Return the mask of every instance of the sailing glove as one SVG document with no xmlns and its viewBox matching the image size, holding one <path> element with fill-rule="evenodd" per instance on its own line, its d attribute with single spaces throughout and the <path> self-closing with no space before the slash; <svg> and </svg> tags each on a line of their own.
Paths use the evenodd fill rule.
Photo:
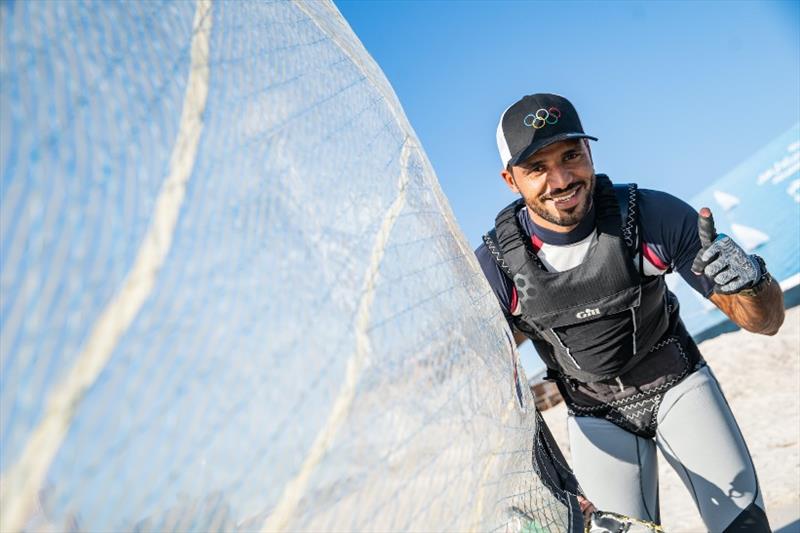
<svg viewBox="0 0 800 533">
<path fill-rule="evenodd" d="M 715 282 L 714 291 L 721 294 L 734 294 L 754 286 L 761 278 L 764 273 L 760 262 L 753 255 L 749 255 L 734 241 L 728 236 L 724 234 L 717 235 L 710 210 L 703 209 L 698 219 L 698 231 L 701 243 L 701 248 L 694 260 L 692 269 L 695 274 L 703 273 Z M 704 217 L 704 211 L 709 214 Z"/>
</svg>

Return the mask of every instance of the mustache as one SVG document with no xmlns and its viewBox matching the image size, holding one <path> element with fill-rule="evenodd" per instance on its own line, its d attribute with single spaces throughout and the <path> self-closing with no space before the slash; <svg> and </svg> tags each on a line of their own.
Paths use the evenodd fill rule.
<svg viewBox="0 0 800 533">
<path fill-rule="evenodd" d="M 543 195 L 539 197 L 540 201 L 552 200 L 553 195 L 561 195 L 577 188 L 583 184 L 583 182 L 574 182 L 565 188 L 561 189 L 554 190 L 547 194 Z"/>
</svg>

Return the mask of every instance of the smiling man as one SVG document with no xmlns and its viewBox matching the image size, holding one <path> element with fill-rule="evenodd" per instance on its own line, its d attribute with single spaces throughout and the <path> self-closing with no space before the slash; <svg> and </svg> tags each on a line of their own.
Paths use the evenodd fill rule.
<svg viewBox="0 0 800 533">
<path fill-rule="evenodd" d="M 497 141 L 503 167 L 501 175 L 508 188 L 522 197 L 501 211 L 476 254 L 519 344 L 530 338 L 569 407 L 568 425 L 574 470 L 585 496 L 599 508 L 659 523 L 656 445 L 681 476 L 710 531 L 770 532 L 754 467 L 740 432 L 716 380 L 680 319 L 677 299 L 667 288 L 663 276 L 673 270 L 741 327 L 756 333 L 774 335 L 784 320 L 783 296 L 760 257 L 746 254 L 730 237 L 715 234 L 711 212 L 704 207 L 700 216 L 688 204 L 664 192 L 638 189 L 634 184 L 613 185 L 607 176 L 595 172 L 587 135 L 571 102 L 556 94 L 527 95 L 504 111 L 497 129 Z"/>
</svg>

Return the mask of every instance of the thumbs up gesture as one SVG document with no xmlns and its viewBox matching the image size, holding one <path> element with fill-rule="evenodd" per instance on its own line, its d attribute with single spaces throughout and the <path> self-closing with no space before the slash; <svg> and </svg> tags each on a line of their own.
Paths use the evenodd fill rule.
<svg viewBox="0 0 800 533">
<path fill-rule="evenodd" d="M 700 210 L 698 220 L 698 232 L 701 244 L 701 248 L 693 261 L 692 270 L 697 275 L 704 274 L 715 282 L 715 292 L 723 294 L 734 294 L 755 285 L 765 273 L 762 268 L 762 263 L 757 260 L 755 256 L 749 255 L 735 242 L 725 234 L 717 234 L 714 225 L 713 215 L 709 209 L 705 207 Z"/>
</svg>

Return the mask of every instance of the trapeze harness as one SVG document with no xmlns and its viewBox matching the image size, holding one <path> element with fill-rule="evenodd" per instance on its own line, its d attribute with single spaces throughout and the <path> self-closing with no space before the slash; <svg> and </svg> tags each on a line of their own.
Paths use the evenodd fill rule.
<svg viewBox="0 0 800 533">
<path fill-rule="evenodd" d="M 572 415 L 605 418 L 622 428 L 647 438 L 655 436 L 658 409 L 664 393 L 705 362 L 679 317 L 677 299 L 667 288 L 663 276 L 644 276 L 642 254 L 638 253 L 638 271 L 633 261 L 641 247 L 641 234 L 637 209 L 637 184 L 614 186 L 606 175 L 597 174 L 594 198 L 596 212 L 597 244 L 579 266 L 562 272 L 547 272 L 519 223 L 518 212 L 526 206 L 521 198 L 498 213 L 495 228 L 482 238 L 498 265 L 513 282 L 521 305 L 521 314 L 511 317 L 513 326 L 530 338 L 548 368 L 546 379 L 555 381 Z"/>
</svg>

